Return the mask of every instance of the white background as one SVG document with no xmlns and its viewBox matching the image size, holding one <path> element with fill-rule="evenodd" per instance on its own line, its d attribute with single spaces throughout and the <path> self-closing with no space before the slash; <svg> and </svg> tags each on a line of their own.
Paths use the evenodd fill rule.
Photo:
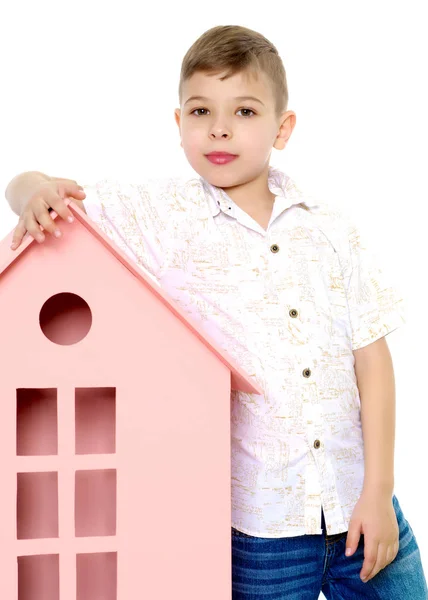
<svg viewBox="0 0 428 600">
<path fill-rule="evenodd" d="M 35 170 L 89 184 L 106 177 L 135 182 L 158 176 L 196 176 L 185 159 L 173 113 L 178 104 L 178 86 L 181 61 L 188 48 L 204 31 L 216 25 L 239 24 L 259 31 L 275 44 L 285 64 L 289 89 L 289 108 L 297 113 L 297 124 L 285 151 L 272 150 L 271 164 L 285 170 L 303 189 L 345 209 L 355 217 L 382 265 L 404 295 L 407 307 L 407 324 L 387 337 L 395 368 L 397 405 L 395 493 L 417 537 L 425 569 L 428 573 L 428 546 L 426 460 L 428 402 L 426 337 L 428 332 L 426 299 L 427 247 L 427 155 L 428 123 L 426 2 L 302 2 L 192 2 L 185 0 L 168 7 L 161 3 L 150 3 L 150 12 L 142 2 L 46 2 L 6 2 L 0 10 L 1 33 L 0 168 L 0 239 L 14 227 L 17 220 L 3 196 L 8 182 L 20 172 Z"/>
</svg>

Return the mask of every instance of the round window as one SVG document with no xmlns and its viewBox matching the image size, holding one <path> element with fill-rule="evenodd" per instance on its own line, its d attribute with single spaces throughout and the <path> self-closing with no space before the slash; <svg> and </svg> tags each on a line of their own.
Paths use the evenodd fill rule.
<svg viewBox="0 0 428 600">
<path fill-rule="evenodd" d="M 92 313 L 86 301 L 76 294 L 64 292 L 54 295 L 45 302 L 40 312 L 39 320 L 41 329 L 45 336 L 51 341 L 60 345 L 71 345 L 77 343 L 86 337 L 92 325 Z"/>
</svg>

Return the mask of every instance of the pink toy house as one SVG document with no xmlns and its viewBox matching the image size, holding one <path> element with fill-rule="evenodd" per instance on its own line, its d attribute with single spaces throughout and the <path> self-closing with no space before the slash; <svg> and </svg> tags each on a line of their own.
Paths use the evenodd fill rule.
<svg viewBox="0 0 428 600">
<path fill-rule="evenodd" d="M 15 253 L 9 249 L 13 231 L 0 244 L 1 413 L 0 418 L 1 493 L 0 498 L 0 599 L 8 600 L 227 600 L 231 599 L 230 412 L 230 389 L 260 394 L 260 388 L 134 263 L 104 235 L 78 207 L 70 203 L 76 221 L 72 224 L 61 221 L 62 237 L 59 241 L 48 236 L 41 246 L 28 237 Z"/>
</svg>

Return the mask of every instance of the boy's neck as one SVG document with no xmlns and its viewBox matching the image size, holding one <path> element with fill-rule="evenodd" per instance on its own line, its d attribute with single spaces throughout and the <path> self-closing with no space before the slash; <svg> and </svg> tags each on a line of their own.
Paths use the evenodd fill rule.
<svg viewBox="0 0 428 600">
<path fill-rule="evenodd" d="M 231 188 L 225 188 L 224 190 L 233 201 L 236 204 L 243 210 L 260 211 L 272 210 L 275 196 L 272 192 L 268 191 L 263 194 L 258 194 L 254 190 L 250 193 L 244 190 Z"/>
<path fill-rule="evenodd" d="M 239 194 L 231 193 L 226 188 L 226 192 L 236 205 L 254 219 L 262 228 L 266 230 L 269 223 L 273 208 L 275 196 L 270 190 L 267 195 L 262 197 L 258 196 L 254 197 L 254 196 L 251 197 L 247 194 Z"/>
<path fill-rule="evenodd" d="M 265 213 L 267 211 L 272 211 L 275 195 L 270 191 L 268 183 L 269 164 L 264 169 L 256 178 L 241 185 L 234 186 L 227 188 L 222 188 L 234 202 L 243 210 L 247 212 Z"/>
</svg>

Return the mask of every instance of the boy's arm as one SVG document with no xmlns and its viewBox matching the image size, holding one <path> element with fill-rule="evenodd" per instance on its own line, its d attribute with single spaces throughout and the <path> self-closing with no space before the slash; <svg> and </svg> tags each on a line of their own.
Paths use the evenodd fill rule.
<svg viewBox="0 0 428 600">
<path fill-rule="evenodd" d="M 170 246 L 170 222 L 179 212 L 182 219 L 182 212 L 175 209 L 175 198 L 184 194 L 180 187 L 182 183 L 178 178 L 150 179 L 144 184 L 124 184 L 114 180 L 104 179 L 91 186 L 81 186 L 82 192 L 74 181 L 50 177 L 40 172 L 28 172 L 17 176 L 11 181 L 6 190 L 6 197 L 12 209 L 20 218 L 11 247 L 16 250 L 26 231 L 38 239 L 40 233 L 37 218 L 24 219 L 26 211 L 25 204 L 44 205 L 42 213 L 44 223 L 50 220 L 46 204 L 58 212 L 55 207 L 61 205 L 60 196 L 52 192 L 53 186 L 45 185 L 53 181 L 64 187 L 71 197 L 96 225 L 123 251 L 152 277 L 156 282 L 160 284 L 160 273 Z M 68 206 L 63 206 L 65 218 L 69 216 L 65 211 L 69 211 Z M 42 189 L 40 197 L 36 194 L 38 186 Z M 41 197 L 45 186 L 46 201 Z M 75 199 L 80 197 L 87 196 L 82 202 Z M 32 225 L 30 232 L 25 224 Z"/>
<path fill-rule="evenodd" d="M 361 402 L 361 416 L 364 444 L 364 461 L 365 465 L 364 490 L 383 494 L 392 498 L 394 486 L 394 454 L 395 432 L 395 382 L 392 358 L 384 336 L 376 341 L 354 351 L 355 369 Z"/>
<path fill-rule="evenodd" d="M 365 469 L 363 489 L 360 497 L 354 508 L 349 525 L 346 541 L 346 557 L 356 553 L 362 533 L 364 537 L 364 560 L 360 574 L 361 581 L 367 582 L 394 560 L 399 550 L 399 529 L 393 501 L 394 483 L 395 394 L 395 386 L 392 359 L 384 336 L 375 341 L 354 350 L 355 368 L 361 400 L 361 416 L 364 444 L 364 465 Z"/>
<path fill-rule="evenodd" d="M 33 195 L 39 185 L 47 181 L 56 181 L 64 183 L 73 183 L 77 185 L 76 181 L 68 179 L 51 177 L 41 172 L 33 172 L 29 171 L 18 175 L 11 180 L 6 189 L 5 196 L 12 211 L 19 216 L 21 215 L 24 208 L 29 200 Z M 86 212 L 82 201 L 73 198 L 73 200 L 80 208 Z"/>
</svg>

